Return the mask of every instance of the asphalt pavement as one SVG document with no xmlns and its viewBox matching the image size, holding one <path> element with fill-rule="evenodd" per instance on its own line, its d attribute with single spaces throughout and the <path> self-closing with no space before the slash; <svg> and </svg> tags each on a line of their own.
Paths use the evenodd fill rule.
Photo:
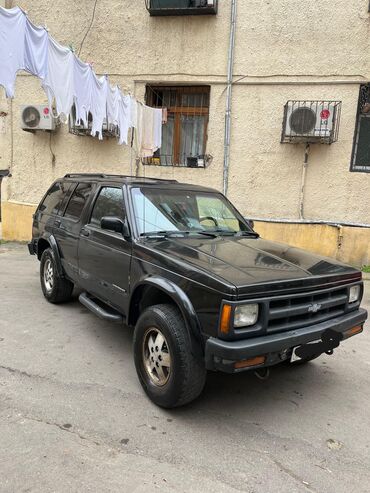
<svg viewBox="0 0 370 493">
<path fill-rule="evenodd" d="M 331 356 L 324 356 L 306 366 L 293 368 L 282 366 L 273 368 L 268 380 L 262 381 L 250 373 L 231 375 L 209 373 L 204 393 L 197 401 L 183 408 L 169 411 L 158 408 L 147 399 L 140 387 L 133 363 L 131 330 L 99 320 L 75 300 L 65 305 L 50 305 L 43 297 L 40 289 L 37 258 L 29 256 L 25 246 L 2 244 L 0 248 L 0 493 L 89 492 L 235 492 L 292 493 L 296 492 L 355 493 L 370 492 L 370 330 L 343 343 Z M 364 306 L 370 309 L 370 283 L 367 284 Z"/>
</svg>

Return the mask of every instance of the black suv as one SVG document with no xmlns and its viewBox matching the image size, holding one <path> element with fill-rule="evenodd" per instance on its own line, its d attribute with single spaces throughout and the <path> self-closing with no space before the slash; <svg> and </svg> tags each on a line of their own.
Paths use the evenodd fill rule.
<svg viewBox="0 0 370 493">
<path fill-rule="evenodd" d="M 102 319 L 134 326 L 134 359 L 139 379 L 146 393 L 158 405 L 169 408 L 182 405 L 196 398 L 202 391 L 208 370 L 234 373 L 252 369 L 260 372 L 277 363 L 297 364 L 311 360 L 323 353 L 331 354 L 341 341 L 361 332 L 368 313 L 360 307 L 363 291 L 361 273 L 356 269 L 293 247 L 261 239 L 242 216 L 223 195 L 212 189 L 165 180 L 98 174 L 69 174 L 54 183 L 43 198 L 34 215 L 32 240 L 28 250 L 40 260 L 40 278 L 44 297 L 53 304 L 70 300 L 74 286 L 82 290 L 78 300 Z"/>
</svg>

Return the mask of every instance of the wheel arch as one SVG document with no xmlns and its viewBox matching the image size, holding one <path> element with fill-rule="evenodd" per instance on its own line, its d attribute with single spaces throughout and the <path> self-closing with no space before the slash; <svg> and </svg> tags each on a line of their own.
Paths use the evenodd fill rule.
<svg viewBox="0 0 370 493">
<path fill-rule="evenodd" d="M 37 256 L 40 261 L 43 253 L 46 249 L 51 248 L 53 252 L 57 268 L 58 274 L 62 277 L 64 277 L 64 274 L 61 261 L 59 249 L 55 238 L 52 234 L 48 236 L 39 238 L 37 242 Z"/>
<path fill-rule="evenodd" d="M 130 299 L 128 317 L 128 325 L 135 325 L 140 315 L 140 312 L 144 309 L 157 304 L 166 303 L 174 304 L 180 310 L 186 326 L 194 356 L 203 357 L 204 353 L 201 334 L 201 329 L 198 317 L 190 300 L 184 291 L 174 283 L 166 279 L 159 277 L 151 277 L 143 280 L 135 286 Z"/>
</svg>

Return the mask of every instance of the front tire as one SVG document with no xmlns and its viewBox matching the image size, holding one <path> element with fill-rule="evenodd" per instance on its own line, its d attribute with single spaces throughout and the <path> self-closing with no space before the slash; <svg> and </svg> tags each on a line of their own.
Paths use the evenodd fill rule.
<svg viewBox="0 0 370 493">
<path fill-rule="evenodd" d="M 41 286 L 44 296 L 49 302 L 57 304 L 57 303 L 61 303 L 71 300 L 73 288 L 74 287 L 73 283 L 66 279 L 61 277 L 58 272 L 53 250 L 49 248 L 42 253 L 40 264 L 40 278 Z"/>
<path fill-rule="evenodd" d="M 182 315 L 176 307 L 168 304 L 162 304 L 147 308 L 140 317 L 136 325 L 134 335 L 134 356 L 137 373 L 142 387 L 151 400 L 159 406 L 166 408 L 172 408 L 184 405 L 190 402 L 200 395 L 204 387 L 206 376 L 205 366 L 193 356 L 188 333 Z"/>
</svg>

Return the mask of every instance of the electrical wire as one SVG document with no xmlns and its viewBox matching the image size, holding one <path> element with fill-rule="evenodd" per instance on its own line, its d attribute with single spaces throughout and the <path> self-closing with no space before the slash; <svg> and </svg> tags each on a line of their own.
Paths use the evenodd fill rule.
<svg viewBox="0 0 370 493">
<path fill-rule="evenodd" d="M 91 29 L 94 22 L 96 9 L 98 0 L 95 0 L 92 16 L 89 27 L 88 28 L 83 38 L 79 49 L 78 56 L 80 56 L 84 43 Z"/>
</svg>

